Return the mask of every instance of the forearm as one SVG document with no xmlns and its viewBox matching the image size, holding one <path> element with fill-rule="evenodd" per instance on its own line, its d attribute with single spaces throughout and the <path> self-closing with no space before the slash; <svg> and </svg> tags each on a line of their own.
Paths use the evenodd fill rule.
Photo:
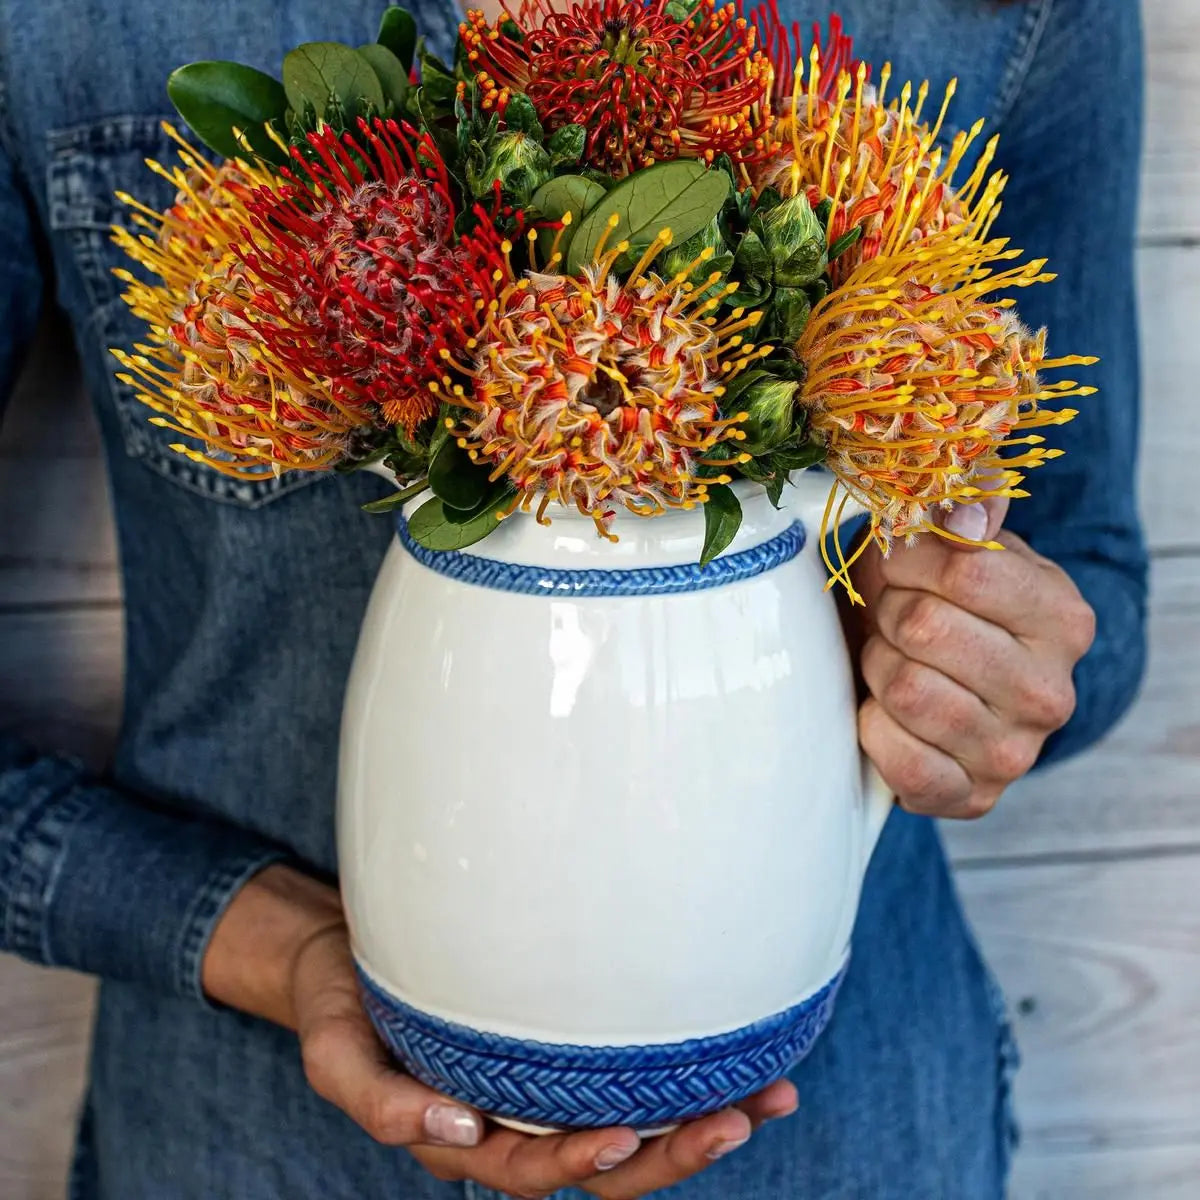
<svg viewBox="0 0 1200 1200">
<path fill-rule="evenodd" d="M 202 985 L 205 995 L 215 1001 L 294 1030 L 299 1027 L 293 999 L 292 979 L 299 954 L 315 937 L 344 923 L 338 891 L 283 864 L 272 864 L 246 882 L 230 902 L 212 934 L 202 964 Z"/>
<path fill-rule="evenodd" d="M 0 948 L 41 963 L 139 983 L 165 994 L 201 999 L 200 965 L 212 931 L 233 896 L 266 865 L 287 856 L 279 847 L 235 827 L 153 809 L 131 796 L 88 777 L 78 765 L 62 759 L 37 754 L 0 735 Z"/>
</svg>

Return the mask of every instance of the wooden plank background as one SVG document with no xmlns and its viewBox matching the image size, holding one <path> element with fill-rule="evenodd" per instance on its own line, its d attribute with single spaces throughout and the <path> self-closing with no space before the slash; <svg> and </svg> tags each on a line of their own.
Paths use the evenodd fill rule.
<svg viewBox="0 0 1200 1200">
<path fill-rule="evenodd" d="M 1019 1200 L 1191 1200 L 1200 1181 L 1200 911 L 1194 898 L 1200 867 L 1200 543 L 1194 494 L 1195 465 L 1200 459 L 1200 405 L 1190 369 L 1200 306 L 1200 22 L 1200 6 L 1187 0 L 1147 0 L 1151 88 L 1142 236 L 1147 421 L 1143 501 L 1155 553 L 1151 668 L 1141 701 L 1121 727 L 1089 755 L 1015 788 L 988 821 L 946 830 L 963 894 L 985 948 L 1012 1001 L 1026 1062 L 1016 1091 L 1026 1137 L 1012 1192 Z M 0 435 L 0 724 L 101 762 L 117 722 L 120 703 L 121 618 L 119 578 L 96 432 L 51 330 Z M 51 1200 L 60 1196 L 84 1061 L 92 988 L 82 977 L 43 971 L 0 955 L 0 1195 L 9 1200 Z"/>
</svg>

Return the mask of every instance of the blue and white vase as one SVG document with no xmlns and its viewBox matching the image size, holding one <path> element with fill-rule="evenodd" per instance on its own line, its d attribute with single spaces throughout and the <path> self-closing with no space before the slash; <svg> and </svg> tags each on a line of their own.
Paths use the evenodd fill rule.
<svg viewBox="0 0 1200 1200">
<path fill-rule="evenodd" d="M 372 595 L 348 688 L 342 736 L 338 828 L 341 884 L 368 1010 L 391 1051 L 423 1082 L 514 1127 L 535 1130 L 627 1125 L 650 1131 L 713 1111 L 769 1085 L 802 1059 L 828 1022 L 843 977 L 863 873 L 892 800 L 859 754 L 851 668 L 814 536 L 828 480 L 808 474 L 778 512 L 760 489 L 741 484 L 744 522 L 728 551 L 705 569 L 698 566 L 705 519 L 698 509 L 650 519 L 618 514 L 615 545 L 598 538 L 590 518 L 559 511 L 548 529 L 522 514 L 464 552 L 428 552 L 412 542 L 402 519 Z"/>
</svg>

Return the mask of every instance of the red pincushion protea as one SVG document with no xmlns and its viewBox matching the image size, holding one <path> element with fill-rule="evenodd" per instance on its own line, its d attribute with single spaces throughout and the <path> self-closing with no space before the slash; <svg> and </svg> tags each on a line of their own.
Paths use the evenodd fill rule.
<svg viewBox="0 0 1200 1200">
<path fill-rule="evenodd" d="M 688 157 L 711 160 L 722 152 L 741 162 L 765 153 L 772 119 L 768 102 L 772 84 L 771 63 L 755 46 L 758 31 L 730 5 L 716 6 L 715 0 L 701 0 L 683 21 L 667 13 L 668 0 L 580 0 L 557 12 L 548 0 L 524 0 L 518 12 L 503 11 L 523 32 L 515 37 L 503 21 L 493 27 L 479 10 L 470 11 L 460 29 L 486 107 L 502 107 L 510 91 L 525 92 L 549 131 L 576 122 L 588 130 L 584 160 L 590 165 L 620 176 L 659 160 Z"/>
<path fill-rule="evenodd" d="M 341 135 L 327 127 L 307 138 L 315 158 L 296 151 L 282 188 L 258 191 L 249 204 L 256 235 L 242 253 L 247 273 L 263 283 L 256 330 L 271 354 L 297 373 L 324 378 L 339 405 L 377 407 L 389 421 L 411 431 L 437 411 L 428 383 L 441 375 L 441 350 L 458 353 L 476 330 L 493 289 L 492 275 L 503 262 L 502 242 L 488 215 L 480 210 L 475 231 L 459 240 L 454 235 L 455 210 L 445 165 L 428 135 L 413 138 L 394 121 L 377 120 Z"/>
<path fill-rule="evenodd" d="M 786 26 L 778 11 L 777 0 L 769 0 L 766 4 L 756 6 L 746 14 L 757 28 L 763 50 L 774 68 L 773 99 L 778 107 L 791 100 L 795 71 L 809 56 L 799 20 Z M 834 13 L 830 16 L 828 40 L 823 42 L 819 23 L 813 24 L 811 47 L 815 51 L 819 65 L 818 94 L 825 100 L 833 100 L 837 78 L 842 71 L 855 76 L 860 63 L 853 55 L 853 38 L 845 33 L 840 16 Z M 744 4 L 739 0 L 739 11 L 746 12 Z"/>
</svg>

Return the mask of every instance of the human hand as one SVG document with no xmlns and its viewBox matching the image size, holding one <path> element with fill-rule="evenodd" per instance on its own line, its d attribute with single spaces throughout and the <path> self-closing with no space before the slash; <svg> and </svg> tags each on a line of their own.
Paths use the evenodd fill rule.
<svg viewBox="0 0 1200 1200">
<path fill-rule="evenodd" d="M 947 518 L 947 529 L 974 540 L 999 540 L 1004 551 L 974 549 L 929 534 L 911 548 L 897 546 L 887 560 L 872 546 L 853 568 L 854 584 L 867 603 L 861 614 L 861 673 L 869 694 L 859 711 L 859 736 L 864 749 L 907 810 L 940 817 L 975 818 L 988 813 L 1007 786 L 1034 766 L 1046 737 L 1066 723 L 1075 708 L 1072 669 L 1092 645 L 1095 616 L 1067 574 L 1010 532 L 1000 532 L 1009 502 L 999 498 L 958 509 Z"/>
<path fill-rule="evenodd" d="M 783 1080 L 738 1105 L 683 1126 L 671 1134 L 642 1142 L 632 1129 L 618 1128 L 537 1138 L 490 1126 L 476 1113 L 428 1088 L 396 1068 L 362 1008 L 347 934 L 336 891 L 285 867 L 272 865 L 248 883 L 219 922 L 204 963 L 204 987 L 213 998 L 276 1021 L 298 1032 L 307 1079 L 318 1094 L 344 1111 L 378 1142 L 406 1147 L 433 1175 L 444 1180 L 472 1180 L 515 1197 L 541 1197 L 565 1187 L 577 1187 L 605 1200 L 642 1196 L 687 1178 L 743 1144 L 762 1121 L 791 1114 L 798 1105 L 794 1086 Z"/>
</svg>

